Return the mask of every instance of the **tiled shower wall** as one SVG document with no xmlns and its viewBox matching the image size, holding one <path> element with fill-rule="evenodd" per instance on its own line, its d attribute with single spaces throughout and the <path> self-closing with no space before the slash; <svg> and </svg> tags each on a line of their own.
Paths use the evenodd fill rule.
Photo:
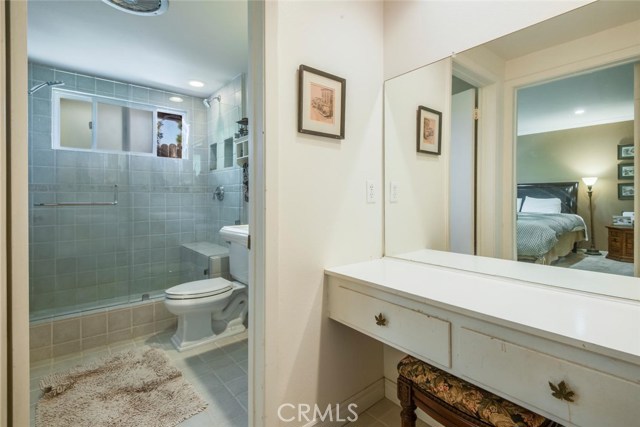
<svg viewBox="0 0 640 427">
<path fill-rule="evenodd" d="M 246 116 L 246 102 L 245 79 L 244 75 L 240 75 L 212 95 L 212 99 L 220 95 L 220 101 L 212 100 L 208 116 L 209 144 L 217 144 L 218 159 L 224 159 L 223 142 L 229 138 L 233 138 L 239 127 L 236 122 Z M 217 186 L 223 186 L 225 191 L 225 197 L 223 201 L 213 200 L 213 229 L 218 230 L 226 225 L 241 224 L 248 224 L 248 211 L 247 204 L 244 200 L 242 190 L 242 169 L 235 161 L 236 152 L 234 143 L 232 166 L 228 168 L 219 168 L 210 172 L 209 179 L 209 186 L 213 192 Z M 210 238 L 211 242 L 225 245 L 216 231 Z"/>
<path fill-rule="evenodd" d="M 87 76 L 34 64 L 29 64 L 29 87 L 45 81 L 60 80 L 65 81 L 65 89 L 186 110 L 190 127 L 189 142 L 191 150 L 188 159 L 175 159 L 125 154 L 94 153 L 52 149 L 51 126 L 51 89 L 47 86 L 29 97 L 30 271 L 30 310 L 34 318 L 76 310 L 96 303 L 140 298 L 141 294 L 164 290 L 180 281 L 180 244 L 197 240 L 212 240 L 217 233 L 218 206 L 213 204 L 210 185 L 217 182 L 208 176 L 208 123 L 211 119 L 201 99 L 180 95 L 185 101 L 179 105 L 167 100 L 174 94 L 135 85 Z M 33 203 L 78 202 L 104 202 L 113 201 L 115 184 L 118 184 L 118 206 L 62 207 L 34 207 Z"/>
</svg>

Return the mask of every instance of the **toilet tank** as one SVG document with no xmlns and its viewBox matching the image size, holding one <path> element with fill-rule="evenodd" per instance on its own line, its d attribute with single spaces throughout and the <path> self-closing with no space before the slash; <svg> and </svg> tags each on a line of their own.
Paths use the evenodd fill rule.
<svg viewBox="0 0 640 427">
<path fill-rule="evenodd" d="M 248 284 L 248 269 L 249 265 L 248 250 L 249 229 L 247 225 L 236 225 L 234 226 L 226 226 L 220 229 L 220 235 L 222 239 L 229 243 L 229 269 L 232 278 L 243 284 Z"/>
</svg>

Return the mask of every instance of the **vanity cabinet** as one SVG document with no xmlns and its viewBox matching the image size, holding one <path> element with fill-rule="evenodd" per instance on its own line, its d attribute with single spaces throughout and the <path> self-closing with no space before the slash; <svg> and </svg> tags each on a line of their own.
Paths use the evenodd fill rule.
<svg viewBox="0 0 640 427">
<path fill-rule="evenodd" d="M 329 317 L 376 339 L 567 426 L 593 427 L 638 425 L 640 418 L 640 340 L 638 324 L 640 320 L 640 303 L 603 300 L 604 305 L 591 304 L 594 296 L 542 288 L 538 286 L 507 283 L 503 280 L 399 260 L 383 259 L 325 271 L 327 275 Z M 607 321 L 591 322 L 589 310 L 608 310 L 617 304 L 619 317 L 612 322 L 635 320 L 635 326 L 620 324 L 625 330 L 605 330 L 613 324 Z M 630 333 L 626 350 L 614 349 L 615 343 L 608 344 L 600 340 L 608 335 Z M 562 382 L 575 394 L 564 399 L 553 396 L 550 383 L 557 387 Z M 573 300 L 575 311 L 570 308 L 564 313 L 554 313 L 556 298 Z M 598 324 L 605 329 L 592 335 L 588 328 Z M 518 320 L 523 311 L 522 319 L 529 319 L 527 312 L 540 314 L 538 319 Z M 521 300 L 512 299 L 515 294 L 521 294 Z M 561 323 L 576 322 L 575 327 Z"/>
<path fill-rule="evenodd" d="M 613 260 L 627 262 L 634 262 L 634 227 L 616 226 L 607 226 L 608 232 L 608 253 L 606 257 Z"/>
<path fill-rule="evenodd" d="M 640 385 L 599 371 L 597 366 L 588 368 L 564 359 L 544 353 L 544 348 L 538 350 L 519 345 L 465 328 L 461 328 L 460 350 L 458 359 L 460 372 L 484 386 L 500 391 L 512 400 L 516 399 L 548 413 L 556 415 L 563 424 L 571 423 L 582 426 L 632 425 L 639 421 L 640 412 L 636 407 L 640 398 Z M 557 387 L 562 380 L 574 394 L 570 401 L 553 398 L 549 382 Z"/>
</svg>

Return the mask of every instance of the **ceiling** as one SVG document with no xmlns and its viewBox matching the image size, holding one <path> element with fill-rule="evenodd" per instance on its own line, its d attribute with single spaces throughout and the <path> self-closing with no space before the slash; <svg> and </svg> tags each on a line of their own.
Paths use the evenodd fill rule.
<svg viewBox="0 0 640 427">
<path fill-rule="evenodd" d="M 640 0 L 599 0 L 544 21 L 507 35 L 487 43 L 485 46 L 491 50 L 500 57 L 506 60 L 512 59 L 553 46 L 593 34 L 640 19 Z"/>
<path fill-rule="evenodd" d="M 631 120 L 634 116 L 633 93 L 633 64 L 594 71 L 518 90 L 518 120 L 517 129 L 518 135 L 523 135 Z M 600 0 L 482 45 L 506 61 L 631 22 L 640 20 L 640 1 L 606 1 Z M 575 114 L 575 110 L 584 110 L 583 114 Z"/>
<path fill-rule="evenodd" d="M 518 90 L 517 95 L 517 135 L 524 135 L 625 121 L 634 120 L 634 74 L 632 63 L 590 72 Z"/>
<path fill-rule="evenodd" d="M 203 98 L 210 95 L 247 69 L 248 54 L 247 0 L 212 1 L 169 0 L 169 9 L 161 16 L 136 16 L 115 9 L 99 0 L 68 1 L 50 0 L 28 0 L 28 50 L 29 60 L 58 68 Z M 203 88 L 192 88 L 188 83 L 192 79 L 206 83 Z"/>
</svg>

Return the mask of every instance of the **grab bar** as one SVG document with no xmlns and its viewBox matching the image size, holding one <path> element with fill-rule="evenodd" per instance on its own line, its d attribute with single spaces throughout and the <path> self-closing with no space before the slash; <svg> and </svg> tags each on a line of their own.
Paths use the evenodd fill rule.
<svg viewBox="0 0 640 427">
<path fill-rule="evenodd" d="M 33 206 L 42 207 L 59 207 L 82 206 L 114 206 L 118 204 L 118 186 L 114 185 L 114 202 L 74 202 L 52 203 L 37 203 Z"/>
</svg>

